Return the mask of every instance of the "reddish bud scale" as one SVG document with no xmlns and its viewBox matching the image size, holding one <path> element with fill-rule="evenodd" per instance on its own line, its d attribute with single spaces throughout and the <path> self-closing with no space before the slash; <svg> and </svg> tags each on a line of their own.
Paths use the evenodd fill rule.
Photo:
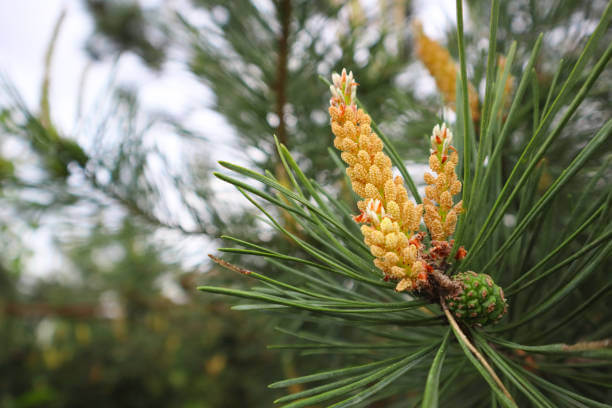
<svg viewBox="0 0 612 408">
<path fill-rule="evenodd" d="M 461 246 L 458 250 L 455 256 L 455 259 L 460 260 L 462 260 L 467 254 L 467 252 L 463 246 Z"/>
</svg>

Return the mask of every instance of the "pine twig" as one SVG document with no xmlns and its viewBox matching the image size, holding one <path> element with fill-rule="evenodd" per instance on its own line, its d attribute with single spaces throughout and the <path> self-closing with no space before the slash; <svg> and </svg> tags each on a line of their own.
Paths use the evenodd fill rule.
<svg viewBox="0 0 612 408">
<path fill-rule="evenodd" d="M 495 381 L 502 391 L 512 402 L 516 404 L 513 398 L 500 379 L 484 357 L 475 347 L 469 340 L 463 332 L 458 324 L 452 315 L 443 297 L 440 297 L 440 303 L 445 314 L 450 324 L 461 339 L 461 340 L 481 363 L 484 367 L 489 373 Z"/>
<path fill-rule="evenodd" d="M 281 31 L 278 40 L 277 76 L 275 85 L 276 97 L 276 109 L 279 120 L 277 131 L 277 135 L 281 144 L 288 146 L 285 116 L 285 106 L 287 102 L 287 89 L 288 65 L 289 43 L 289 33 L 291 13 L 291 0 L 283 0 L 276 4 L 281 24 Z"/>
</svg>

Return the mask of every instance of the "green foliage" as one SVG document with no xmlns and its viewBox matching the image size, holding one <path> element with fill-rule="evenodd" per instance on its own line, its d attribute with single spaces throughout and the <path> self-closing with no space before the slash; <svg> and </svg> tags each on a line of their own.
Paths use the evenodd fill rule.
<svg viewBox="0 0 612 408">
<path fill-rule="evenodd" d="M 546 57 L 549 64 L 563 64 L 539 53 L 549 44 L 550 38 L 535 35 L 512 45 L 497 41 L 508 35 L 503 23 L 508 3 L 494 2 L 490 19 L 489 56 L 500 50 L 509 56 L 505 70 L 499 70 L 495 58 L 487 58 L 482 122 L 475 128 L 469 122 L 466 68 L 469 57 L 462 27 L 461 7 L 458 16 L 458 53 L 462 69 L 458 84 L 458 119 L 453 131 L 462 142 L 466 212 L 459 225 L 456 247 L 464 244 L 469 254 L 456 269 L 490 273 L 509 293 L 509 317 L 496 327 L 472 328 L 447 321 L 437 304 L 427 305 L 415 297 L 393 292 L 391 284 L 381 280 L 346 204 L 301 169 L 286 147 L 279 143 L 278 152 L 292 185 L 286 187 L 268 173 L 264 175 L 236 165 L 220 163 L 236 175 L 221 173 L 216 176 L 232 184 L 261 212 L 270 226 L 293 241 L 305 254 L 300 256 L 288 255 L 269 246 L 253 244 L 238 237 L 225 237 L 240 247 L 218 249 L 222 252 L 263 257 L 274 270 L 282 264 L 283 275 L 267 267 L 264 272 L 238 270 L 260 284 L 247 290 L 201 285 L 200 290 L 248 299 L 236 308 L 276 312 L 288 341 L 272 347 L 298 350 L 305 357 L 322 354 L 328 356 L 324 371 L 271 384 L 273 388 L 312 382 L 312 388 L 275 401 L 283 406 L 372 406 L 376 400 L 387 406 L 531 406 L 542 407 L 605 406 L 611 398 L 610 312 L 603 301 L 611 286 L 606 266 L 610 259 L 610 158 L 609 141 L 612 125 L 608 109 L 597 103 L 610 92 L 605 69 L 612 55 L 608 30 L 612 9 L 609 2 L 582 50 L 567 56 L 571 69 L 559 68 L 550 83 L 537 62 Z M 504 86 L 511 72 L 520 79 L 506 116 L 502 105 Z M 289 212 L 299 227 L 299 235 L 284 227 L 269 205 Z M 581 119 L 589 114 L 589 105 L 606 112 L 595 121 Z M 377 127 L 389 153 L 396 150 Z M 402 173 L 407 171 L 400 159 L 393 161 Z M 448 338 L 450 322 L 455 339 Z M 254 182 L 263 183 L 267 190 L 255 186 Z"/>
<path fill-rule="evenodd" d="M 259 331 L 262 326 L 260 319 L 246 321 L 228 311 L 220 304 L 199 298 L 178 305 L 161 294 L 159 279 L 180 273 L 179 267 L 160 260 L 159 249 L 147 242 L 149 230 L 126 220 L 116 231 L 100 225 L 84 240 L 67 238 L 62 245 L 71 262 L 75 283 L 68 285 L 49 279 L 36 284 L 28 295 L 17 294 L 2 302 L 0 374 L 5 380 L 0 387 L 0 400 L 3 406 L 30 407 L 74 407 L 86 405 L 91 407 L 188 406 L 218 407 L 247 405 L 263 407 L 275 395 L 261 386 L 260 377 L 272 381 L 275 373 L 283 372 L 270 353 L 260 353 L 266 342 Z M 265 374 L 259 370 L 262 366 L 269 367 Z"/>
<path fill-rule="evenodd" d="M 160 24 L 151 24 L 151 20 L 158 11 L 146 11 L 135 1 L 118 1 L 84 0 L 94 21 L 95 30 L 88 42 L 87 49 L 92 58 L 99 59 L 110 53 L 118 55 L 123 52 L 129 51 L 134 52 L 142 58 L 148 66 L 156 70 L 160 70 L 167 57 L 166 56 L 169 41 L 166 39 L 167 33 Z"/>
</svg>

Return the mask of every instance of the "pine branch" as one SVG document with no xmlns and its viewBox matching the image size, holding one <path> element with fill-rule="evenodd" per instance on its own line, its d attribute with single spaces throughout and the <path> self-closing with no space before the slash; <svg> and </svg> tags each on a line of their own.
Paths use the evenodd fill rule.
<svg viewBox="0 0 612 408">
<path fill-rule="evenodd" d="M 281 0 L 276 2 L 277 11 L 281 25 L 281 30 L 278 40 L 277 76 L 275 85 L 276 97 L 276 112 L 278 116 L 279 122 L 277 129 L 277 136 L 281 144 L 289 147 L 286 127 L 285 108 L 287 101 L 287 88 L 289 41 L 289 31 L 291 19 L 291 0 Z"/>
<path fill-rule="evenodd" d="M 453 329 L 453 330 L 463 344 L 465 344 L 468 348 L 480 362 L 488 372 L 505 395 L 516 405 L 516 403 L 500 379 L 484 357 L 482 355 L 474 346 L 463 332 L 450 311 L 443 297 L 440 297 L 440 303 L 449 323 Z"/>
</svg>

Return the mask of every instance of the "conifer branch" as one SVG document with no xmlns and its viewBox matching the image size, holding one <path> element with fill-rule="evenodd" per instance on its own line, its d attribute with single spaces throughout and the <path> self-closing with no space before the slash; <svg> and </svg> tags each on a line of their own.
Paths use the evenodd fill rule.
<svg viewBox="0 0 612 408">
<path fill-rule="evenodd" d="M 514 403 L 515 402 L 511 395 L 493 369 L 482 355 L 469 340 L 463 332 L 450 311 L 443 297 L 440 297 L 440 304 L 450 324 L 455 332 L 460 338 L 460 339 L 468 348 L 481 363 L 495 381 L 505 395 Z"/>
</svg>

